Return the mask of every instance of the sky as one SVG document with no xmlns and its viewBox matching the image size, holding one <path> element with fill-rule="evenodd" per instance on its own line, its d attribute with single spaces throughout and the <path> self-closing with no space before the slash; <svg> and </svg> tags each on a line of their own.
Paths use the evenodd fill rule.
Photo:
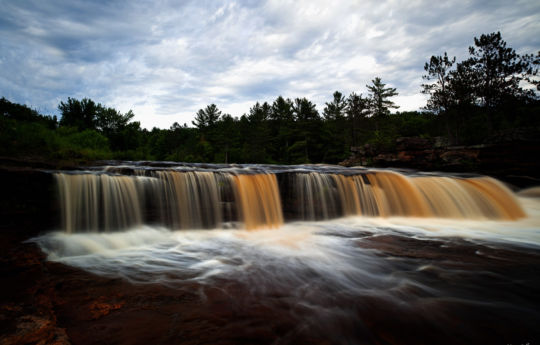
<svg viewBox="0 0 540 345">
<path fill-rule="evenodd" d="M 378 76 L 389 86 L 397 88 L 399 95 L 393 98 L 400 111 L 417 110 L 425 105 L 427 99 L 420 92 L 424 65 L 432 55 L 448 54 L 462 60 L 468 57 L 468 49 L 481 34 L 500 31 L 504 40 L 520 54 L 540 51 L 540 1 L 469 1 L 461 0 L 447 1 L 419 0 L 397 1 L 372 0 L 354 1 L 279 0 L 257 1 L 206 1 L 130 0 L 116 1 L 0 0 L 0 96 L 17 103 L 25 104 L 42 113 L 58 115 L 57 105 L 69 97 L 80 99 L 85 97 L 123 112 L 131 110 L 144 128 L 168 128 L 175 122 L 190 126 L 196 112 L 212 103 L 225 113 L 239 117 L 257 102 L 272 102 L 280 95 L 287 98 L 305 97 L 315 103 L 320 113 L 336 89 L 347 96 L 352 92 L 367 94 L 366 84 Z"/>
</svg>

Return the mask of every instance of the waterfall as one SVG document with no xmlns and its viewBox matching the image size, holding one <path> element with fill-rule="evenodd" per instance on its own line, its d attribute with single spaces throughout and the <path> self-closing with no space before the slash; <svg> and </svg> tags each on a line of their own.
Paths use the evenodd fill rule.
<svg viewBox="0 0 540 345">
<path fill-rule="evenodd" d="M 437 217 L 463 219 L 501 219 L 514 220 L 524 217 L 525 213 L 510 190 L 497 180 L 488 177 L 456 178 L 437 176 L 428 176 L 409 177 L 392 171 L 374 171 L 363 174 L 350 176 L 334 174 L 321 175 L 312 173 L 294 175 L 295 192 L 293 196 L 300 204 L 300 218 L 307 220 L 327 219 L 335 217 L 335 210 L 340 210 L 338 216 L 356 215 L 375 216 Z"/>
<path fill-rule="evenodd" d="M 235 191 L 240 204 L 240 215 L 247 229 L 255 229 L 263 226 L 268 227 L 277 227 L 283 223 L 283 218 L 279 193 L 276 176 L 272 174 L 259 174 L 255 175 L 243 175 L 235 176 Z"/>
<path fill-rule="evenodd" d="M 466 219 L 495 219 L 514 220 L 526 216 L 519 203 L 510 190 L 497 180 L 487 177 L 462 178 L 442 176 L 408 176 L 392 171 L 364 171 L 347 174 L 342 170 L 307 171 L 258 169 L 254 172 L 230 169 L 196 170 L 179 171 L 172 169 L 153 170 L 134 167 L 130 169 L 105 168 L 106 173 L 56 173 L 63 227 L 66 232 L 93 231 L 111 231 L 125 229 L 146 223 L 153 223 L 172 229 L 210 229 L 223 227 L 225 222 L 234 222 L 243 228 L 250 229 L 279 227 L 285 219 L 318 220 L 355 215 L 375 217 L 432 217 Z"/>
<path fill-rule="evenodd" d="M 220 189 L 218 188 L 219 182 L 223 183 L 227 180 L 222 180 L 220 174 L 215 174 L 211 172 L 189 172 L 161 171 L 156 173 L 159 179 L 162 183 L 154 186 L 161 189 L 154 193 L 158 198 L 163 222 L 174 229 L 187 229 L 214 228 L 221 224 L 222 221 L 220 205 Z"/>
<path fill-rule="evenodd" d="M 340 206 L 338 196 L 333 191 L 333 175 L 310 172 L 311 173 L 299 174 L 296 177 L 297 181 L 295 186 L 298 200 L 300 201 L 299 212 L 302 218 L 314 220 L 319 219 L 326 219 L 333 218 L 339 215 L 338 210 Z"/>
<path fill-rule="evenodd" d="M 141 212 L 140 197 L 136 187 L 136 178 L 128 176 L 110 176 L 103 174 L 98 175 L 90 174 L 79 174 L 79 175 L 59 173 L 55 175 L 58 183 L 60 198 L 63 226 L 66 232 L 107 230 L 113 230 L 127 228 L 141 223 Z"/>
<path fill-rule="evenodd" d="M 136 176 L 125 176 L 101 174 L 73 174 L 59 173 L 55 174 L 60 196 L 60 203 L 63 227 L 66 232 L 110 230 L 125 229 L 142 223 L 143 215 L 157 213 L 152 217 L 156 223 L 172 229 L 208 229 L 220 227 L 224 219 L 241 221 L 246 229 L 252 229 L 264 227 L 277 227 L 283 223 L 283 218 L 277 180 L 274 174 L 237 175 L 226 173 L 199 171 L 154 171 L 147 176 L 143 173 L 136 173 Z"/>
</svg>

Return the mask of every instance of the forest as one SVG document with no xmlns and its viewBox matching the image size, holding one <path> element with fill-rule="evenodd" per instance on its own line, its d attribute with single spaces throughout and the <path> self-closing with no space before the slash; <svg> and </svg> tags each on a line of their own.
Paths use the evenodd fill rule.
<svg viewBox="0 0 540 345">
<path fill-rule="evenodd" d="M 377 150 L 388 150 L 395 146 L 397 138 L 416 136 L 426 138 L 445 137 L 448 142 L 455 145 L 481 144 L 500 131 L 522 128 L 540 128 L 540 109 L 538 69 L 540 53 L 520 55 L 510 48 L 498 32 L 475 37 L 467 59 L 458 62 L 446 53 L 431 57 L 425 64 L 424 84 L 419 86 L 428 99 L 426 106 L 419 111 L 401 112 L 391 99 L 399 91 L 384 83 L 380 77 L 375 77 L 366 86 L 368 94 L 352 93 L 347 96 L 336 90 L 320 112 L 308 98 L 291 99 L 279 96 L 272 102 L 255 103 L 248 112 L 238 117 L 223 113 L 214 103 L 197 112 L 191 126 L 175 123 L 168 129 L 144 129 L 133 119 L 135 115 L 132 111 L 124 113 L 86 98 L 81 99 L 69 98 L 58 105 L 60 117 L 41 114 L 25 105 L 14 103 L 5 98 L 0 99 L 0 156 L 78 162 L 112 159 L 127 160 L 160 160 L 189 162 L 298 164 L 307 163 L 337 163 L 349 157 L 351 147 L 369 144 Z"/>
</svg>

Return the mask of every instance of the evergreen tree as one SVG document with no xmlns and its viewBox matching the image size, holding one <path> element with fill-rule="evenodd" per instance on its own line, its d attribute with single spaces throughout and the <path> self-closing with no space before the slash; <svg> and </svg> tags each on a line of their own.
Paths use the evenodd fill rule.
<svg viewBox="0 0 540 345">
<path fill-rule="evenodd" d="M 500 32 L 495 33 L 481 35 L 480 38 L 474 38 L 475 46 L 469 47 L 470 58 L 466 61 L 471 67 L 477 76 L 476 94 L 481 105 L 490 109 L 494 108 L 512 98 L 519 98 L 531 96 L 530 92 L 521 88 L 519 83 L 529 75 L 536 75 L 537 71 L 531 63 L 531 56 L 526 56 L 522 57 L 512 48 L 507 47 L 506 43 L 502 38 Z"/>
<path fill-rule="evenodd" d="M 271 111 L 271 107 L 266 101 L 262 105 L 258 102 L 251 108 L 247 117 L 249 129 L 245 135 L 245 143 L 247 144 L 244 149 L 245 157 L 248 162 L 254 162 L 266 163 L 270 162 L 268 151 L 268 149 L 271 144 L 271 138 L 268 118 L 270 118 Z"/>
<path fill-rule="evenodd" d="M 320 119 L 319 113 L 316 109 L 316 105 L 304 97 L 305 98 L 295 98 L 292 108 L 294 116 L 296 121 L 301 122 L 306 122 L 312 120 L 316 120 Z"/>
<path fill-rule="evenodd" d="M 443 56 L 432 56 L 429 62 L 424 65 L 424 69 L 428 74 L 423 76 L 423 79 L 429 82 L 433 81 L 432 83 L 422 84 L 422 92 L 430 97 L 427 102 L 425 109 L 432 111 L 444 118 L 447 135 L 450 139 L 451 135 L 450 122 L 450 109 L 452 104 L 451 75 L 453 65 L 457 59 L 455 57 L 449 59 L 446 51 Z"/>
<path fill-rule="evenodd" d="M 200 109 L 196 114 L 195 120 L 191 122 L 195 126 L 200 130 L 203 131 L 210 127 L 212 127 L 219 119 L 222 113 L 215 104 L 211 104 L 204 109 Z"/>
<path fill-rule="evenodd" d="M 292 137 L 294 122 L 293 105 L 291 99 L 285 99 L 280 95 L 272 104 L 270 114 L 270 134 L 273 139 L 271 147 L 269 151 L 273 160 L 277 162 L 290 162 L 288 151 L 289 147 L 292 143 Z"/>
<path fill-rule="evenodd" d="M 323 111 L 323 115 L 326 120 L 330 120 L 339 119 L 343 118 L 345 116 L 345 112 L 347 105 L 345 98 L 339 91 L 334 91 L 333 98 L 332 102 L 327 102 L 325 107 Z"/>
<path fill-rule="evenodd" d="M 337 163 L 345 159 L 348 154 L 351 141 L 349 135 L 349 125 L 346 115 L 347 105 L 347 101 L 340 91 L 334 91 L 332 102 L 327 102 L 323 112 L 324 119 L 323 128 L 323 134 L 322 139 L 324 143 L 324 155 L 322 160 L 332 163 Z"/>
<path fill-rule="evenodd" d="M 293 121 L 294 116 L 292 108 L 293 108 L 293 102 L 289 99 L 285 99 L 280 95 L 273 103 L 271 109 L 270 120 L 276 120 L 284 122 L 288 122 Z"/>
<path fill-rule="evenodd" d="M 248 117 L 248 119 L 252 122 L 262 122 L 267 120 L 270 119 L 271 115 L 271 109 L 270 105 L 266 102 L 265 102 L 261 105 L 258 101 L 250 110 Z"/>
<path fill-rule="evenodd" d="M 424 65 L 424 69 L 428 74 L 423 76 L 423 79 L 427 81 L 435 81 L 432 83 L 422 84 L 422 93 L 426 94 L 430 97 L 427 102 L 426 109 L 439 113 L 446 111 L 450 108 L 451 97 L 449 88 L 450 80 L 450 74 L 452 67 L 456 60 L 456 58 L 449 59 L 446 51 L 443 56 L 432 56 L 429 62 Z"/>
<path fill-rule="evenodd" d="M 216 126 L 216 143 L 218 151 L 217 156 L 215 156 L 215 161 L 227 163 L 244 161 L 240 153 L 240 139 L 238 119 L 233 117 L 229 114 L 223 114 L 221 117 Z"/>
<path fill-rule="evenodd" d="M 400 106 L 396 106 L 394 102 L 390 101 L 389 98 L 398 95 L 398 92 L 396 92 L 396 88 L 385 88 L 386 83 L 382 83 L 381 78 L 377 77 L 372 80 L 372 85 L 365 85 L 369 91 L 369 96 L 371 107 L 371 115 L 376 118 L 380 118 L 390 114 L 390 109 L 396 109 Z"/>
<path fill-rule="evenodd" d="M 361 137 L 360 133 L 362 126 L 366 126 L 366 119 L 370 112 L 370 100 L 364 97 L 353 92 L 347 99 L 347 103 L 346 112 L 350 128 L 351 145 L 356 146 L 361 143 Z"/>
<path fill-rule="evenodd" d="M 317 157 L 322 156 L 320 148 L 322 141 L 320 138 L 321 133 L 320 132 L 321 119 L 314 103 L 313 103 L 306 98 L 295 98 L 292 108 L 295 120 L 296 140 L 294 144 L 289 148 L 289 152 L 291 155 L 292 161 L 296 163 L 308 163 L 314 161 L 320 161 Z"/>
</svg>

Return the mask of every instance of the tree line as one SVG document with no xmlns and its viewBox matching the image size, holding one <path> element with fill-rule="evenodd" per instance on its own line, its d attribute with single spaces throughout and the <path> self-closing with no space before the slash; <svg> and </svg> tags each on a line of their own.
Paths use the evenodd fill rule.
<svg viewBox="0 0 540 345">
<path fill-rule="evenodd" d="M 439 56 L 432 56 L 424 67 L 427 74 L 423 78 L 428 82 L 422 85 L 422 93 L 429 95 L 426 109 L 438 115 L 445 122 L 446 135 L 454 142 L 470 141 L 488 136 L 495 131 L 507 128 L 538 126 L 538 93 L 539 89 L 538 68 L 540 61 L 540 52 L 535 56 L 531 54 L 520 55 L 507 45 L 499 32 L 474 37 L 474 46 L 469 47 L 469 58 L 457 63 L 455 57 L 449 58 L 446 52 Z"/>
<path fill-rule="evenodd" d="M 539 127 L 538 68 L 540 55 L 519 55 L 512 48 L 508 48 L 500 33 L 491 33 L 474 39 L 474 45 L 469 48 L 469 59 L 459 62 L 447 55 L 432 56 L 424 67 L 426 73 L 421 91 L 430 97 L 424 110 L 409 112 L 391 112 L 399 109 L 390 98 L 399 94 L 396 89 L 388 86 L 377 76 L 367 86 L 367 95 L 352 93 L 347 96 L 338 91 L 334 91 L 332 100 L 326 103 L 321 113 L 308 98 L 289 99 L 279 96 L 273 102 L 255 103 L 246 114 L 236 117 L 224 113 L 213 103 L 196 112 L 192 127 L 175 123 L 168 129 L 144 129 L 135 121 L 133 112 L 122 113 L 86 98 L 81 100 L 70 98 L 59 103 L 60 118 L 42 115 L 26 106 L 13 103 L 4 98 L 0 99 L 0 155 L 37 156 L 52 159 L 85 160 L 105 159 L 164 160 L 192 162 L 241 163 L 269 163 L 292 164 L 325 162 L 334 164 L 350 156 L 350 147 L 370 144 L 377 150 L 391 150 L 397 137 L 410 136 L 434 137 L 445 136 L 453 144 L 477 144 L 501 130 L 523 127 Z"/>
</svg>

